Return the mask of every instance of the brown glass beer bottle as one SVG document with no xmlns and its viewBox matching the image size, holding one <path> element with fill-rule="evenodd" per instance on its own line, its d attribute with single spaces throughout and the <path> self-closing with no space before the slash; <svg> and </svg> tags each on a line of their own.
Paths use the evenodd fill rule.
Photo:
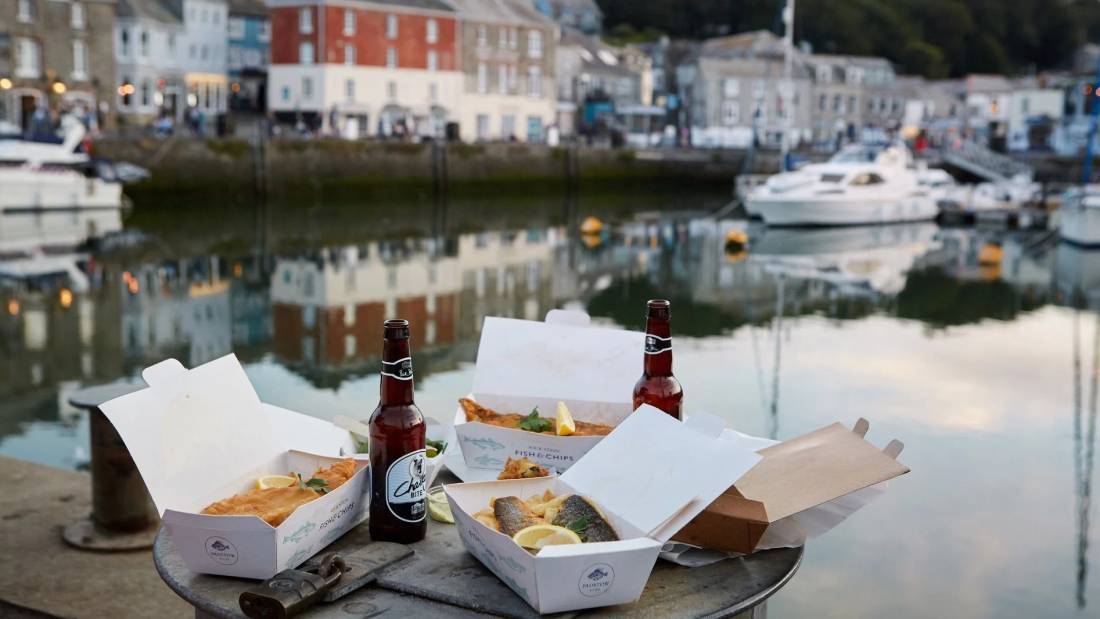
<svg viewBox="0 0 1100 619">
<path fill-rule="evenodd" d="M 408 543 L 423 539 L 426 533 L 426 425 L 422 414 L 413 401 L 413 379 L 408 320 L 387 320 L 384 324 L 380 400 L 369 421 L 369 445 L 372 481 L 369 526 L 370 534 L 373 540 Z"/>
<path fill-rule="evenodd" d="M 661 410 L 677 419 L 681 419 L 682 388 L 672 371 L 672 349 L 670 333 L 670 305 L 668 300 L 649 300 L 647 306 L 645 344 L 643 362 L 643 373 L 635 385 L 633 393 L 633 406 L 635 410 L 643 404 L 648 404 Z"/>
</svg>

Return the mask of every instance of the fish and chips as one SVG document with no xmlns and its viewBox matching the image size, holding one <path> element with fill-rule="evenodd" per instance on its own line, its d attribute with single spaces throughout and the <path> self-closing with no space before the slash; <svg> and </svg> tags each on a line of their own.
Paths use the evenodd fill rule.
<svg viewBox="0 0 1100 619">
<path fill-rule="evenodd" d="M 531 461 L 525 457 L 518 459 L 513 459 L 509 457 L 497 479 L 502 480 L 527 479 L 531 478 L 546 477 L 550 475 L 550 470 Z"/>
<path fill-rule="evenodd" d="M 303 480 L 297 475 L 297 484 L 281 487 L 272 487 L 261 482 L 255 487 L 226 499 L 215 502 L 203 509 L 200 513 L 210 515 L 255 515 L 274 527 L 286 520 L 297 507 L 314 500 L 338 487 L 350 479 L 356 472 L 356 460 L 348 458 L 338 461 L 327 467 L 318 469 L 310 480 Z M 262 479 L 280 476 L 266 476 Z"/>
<path fill-rule="evenodd" d="M 618 535 L 599 509 L 589 499 L 577 494 L 565 494 L 557 496 L 548 490 L 542 494 L 524 500 L 514 496 L 490 499 L 490 508 L 474 513 L 474 518 L 483 524 L 513 538 L 519 545 L 534 551 L 551 544 L 586 543 L 620 540 Z"/>
<path fill-rule="evenodd" d="M 477 422 L 500 427 L 518 429 L 538 433 L 566 436 L 605 436 L 615 428 L 607 425 L 574 420 L 563 404 L 559 403 L 556 418 L 554 419 L 539 416 L 537 406 L 530 414 L 510 413 L 500 413 L 481 405 L 469 398 L 462 398 L 458 401 L 462 407 L 468 422 Z"/>
</svg>

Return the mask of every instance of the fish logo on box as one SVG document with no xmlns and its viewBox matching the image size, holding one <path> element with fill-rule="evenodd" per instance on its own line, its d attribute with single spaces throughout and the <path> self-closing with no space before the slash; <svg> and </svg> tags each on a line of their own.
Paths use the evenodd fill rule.
<svg viewBox="0 0 1100 619">
<path fill-rule="evenodd" d="M 227 539 L 223 537 L 215 536 L 207 539 L 205 545 L 205 549 L 208 556 L 213 560 L 224 565 L 232 565 L 238 562 L 238 552 L 234 545 Z"/>
<path fill-rule="evenodd" d="M 615 578 L 615 574 L 613 568 L 609 565 L 605 563 L 597 563 L 583 570 L 578 584 L 578 588 L 581 594 L 590 597 L 594 597 L 602 595 L 608 591 L 613 583 Z"/>
</svg>

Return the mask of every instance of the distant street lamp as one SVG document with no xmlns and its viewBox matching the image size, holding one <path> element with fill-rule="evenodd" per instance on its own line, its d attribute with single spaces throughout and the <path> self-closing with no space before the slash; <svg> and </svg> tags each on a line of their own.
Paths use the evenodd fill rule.
<svg viewBox="0 0 1100 619">
<path fill-rule="evenodd" d="M 0 78 L 0 89 L 7 90 L 11 89 L 13 85 L 11 80 L 8 78 Z"/>
<path fill-rule="evenodd" d="M 58 81 L 52 84 L 51 88 L 54 93 L 60 95 L 65 93 L 67 89 L 66 85 L 62 82 Z"/>
</svg>

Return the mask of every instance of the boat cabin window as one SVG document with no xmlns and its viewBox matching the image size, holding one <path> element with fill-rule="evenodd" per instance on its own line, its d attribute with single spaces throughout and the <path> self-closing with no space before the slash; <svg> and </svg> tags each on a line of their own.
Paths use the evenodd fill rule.
<svg viewBox="0 0 1100 619">
<path fill-rule="evenodd" d="M 839 183 L 845 178 L 845 174 L 841 173 L 840 174 L 836 173 L 828 174 L 822 174 L 821 178 L 821 182 L 834 184 Z"/>
<path fill-rule="evenodd" d="M 870 172 L 857 174 L 849 184 L 853 186 L 867 186 L 880 184 L 884 182 L 883 178 L 877 174 L 872 172 Z"/>
</svg>

